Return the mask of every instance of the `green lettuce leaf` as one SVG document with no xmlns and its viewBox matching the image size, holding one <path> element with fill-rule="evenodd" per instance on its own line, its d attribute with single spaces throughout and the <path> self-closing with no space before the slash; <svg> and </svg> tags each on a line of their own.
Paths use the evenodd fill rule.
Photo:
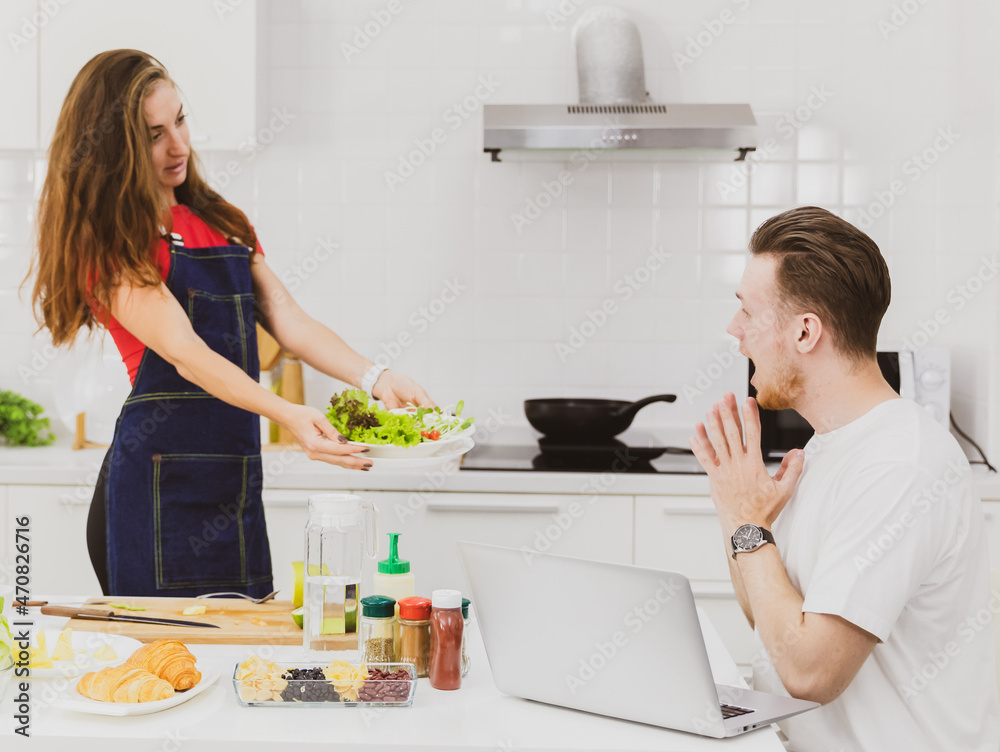
<svg viewBox="0 0 1000 752">
<path fill-rule="evenodd" d="M 350 440 L 377 445 L 389 444 L 406 447 L 417 445 L 421 440 L 419 423 L 412 414 L 394 414 L 369 401 L 367 393 L 357 389 L 348 389 L 334 396 L 327 411 L 327 417 L 333 427 Z"/>
</svg>

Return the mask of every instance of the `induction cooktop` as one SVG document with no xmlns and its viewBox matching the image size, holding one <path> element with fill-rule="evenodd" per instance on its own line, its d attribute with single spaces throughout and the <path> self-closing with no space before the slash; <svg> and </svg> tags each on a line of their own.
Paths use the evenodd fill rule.
<svg viewBox="0 0 1000 752">
<path fill-rule="evenodd" d="M 614 440 L 601 443 L 575 443 L 542 437 L 533 443 L 505 444 L 486 443 L 478 444 L 465 456 L 461 470 L 569 472 L 589 473 L 598 472 L 629 473 L 705 474 L 690 449 L 657 445 L 652 436 L 646 437 L 635 432 L 629 432 L 629 442 Z"/>
</svg>

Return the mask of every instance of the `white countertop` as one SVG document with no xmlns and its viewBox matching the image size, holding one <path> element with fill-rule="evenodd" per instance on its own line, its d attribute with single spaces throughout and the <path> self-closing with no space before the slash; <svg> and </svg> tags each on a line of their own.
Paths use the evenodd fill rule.
<svg viewBox="0 0 1000 752">
<path fill-rule="evenodd" d="M 538 493 L 573 494 L 657 495 L 663 494 L 708 495 L 708 483 L 705 475 L 665 474 L 608 474 L 607 481 L 600 481 L 601 473 L 470 470 L 461 470 L 444 476 L 428 472 L 395 473 L 381 472 L 376 459 L 376 468 L 370 472 L 349 470 L 308 459 L 300 451 L 268 450 L 263 453 L 264 488 L 295 489 L 412 491 L 431 481 L 433 490 L 449 492 Z M 106 449 L 73 450 L 67 447 L 54 446 L 43 448 L 0 448 L 0 485 L 39 485 L 91 486 L 95 483 Z"/>
<path fill-rule="evenodd" d="M 274 751 L 284 745 L 297 750 L 304 746 L 328 749 L 406 749 L 412 752 L 439 750 L 475 750 L 481 752 L 581 751 L 606 752 L 731 749 L 752 752 L 784 752 L 773 726 L 724 741 L 517 699 L 500 693 L 493 684 L 480 632 L 472 627 L 469 644 L 472 667 L 460 690 L 453 692 L 433 690 L 426 679 L 420 679 L 413 706 L 376 711 L 342 707 L 326 711 L 300 708 L 245 708 L 238 706 L 231 679 L 234 665 L 259 647 L 190 645 L 200 661 L 219 665 L 223 672 L 216 684 L 187 703 L 157 714 L 125 718 L 88 715 L 47 707 L 44 698 L 54 691 L 57 680 L 32 680 L 32 735 L 28 749 L 114 750 L 172 752 Z M 746 686 L 708 618 L 699 611 L 715 681 Z M 0 736 L 12 735 L 14 685 L 0 708 Z M 65 619 L 39 616 L 33 609 L 35 627 L 60 628 Z M 273 660 L 293 660 L 296 647 L 281 647 Z M 76 680 L 65 681 L 70 692 Z"/>
<path fill-rule="evenodd" d="M 614 474 L 562 472 L 463 470 L 439 477 L 426 473 L 392 473 L 352 471 L 307 459 L 303 453 L 284 450 L 270 450 L 263 453 L 265 489 L 294 489 L 412 491 L 429 482 L 433 489 L 446 492 L 491 493 L 520 493 L 646 495 L 682 495 L 707 496 L 709 492 L 707 476 L 701 475 L 671 474 Z M 74 451 L 65 445 L 41 448 L 18 448 L 0 447 L 0 485 L 40 485 L 91 486 L 95 483 L 106 449 L 92 449 Z M 1000 475 L 988 472 L 982 465 L 973 465 L 973 478 L 982 499 L 1000 501 Z"/>
</svg>

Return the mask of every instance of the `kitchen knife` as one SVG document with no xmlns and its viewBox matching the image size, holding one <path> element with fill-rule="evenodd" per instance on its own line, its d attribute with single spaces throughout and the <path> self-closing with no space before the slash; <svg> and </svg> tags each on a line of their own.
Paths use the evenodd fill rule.
<svg viewBox="0 0 1000 752">
<path fill-rule="evenodd" d="M 131 616 L 119 615 L 110 610 L 94 609 L 60 606 L 42 606 L 41 611 L 42 615 L 64 616 L 72 618 L 132 622 L 174 626 L 220 628 L 219 625 L 207 623 L 139 616 Z"/>
</svg>

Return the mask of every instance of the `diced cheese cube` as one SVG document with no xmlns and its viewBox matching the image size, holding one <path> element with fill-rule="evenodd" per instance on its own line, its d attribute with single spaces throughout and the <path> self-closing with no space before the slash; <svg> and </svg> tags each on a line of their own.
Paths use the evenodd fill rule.
<svg viewBox="0 0 1000 752">
<path fill-rule="evenodd" d="M 99 661 L 109 661 L 117 659 L 118 655 L 111 645 L 107 644 L 103 644 L 94 652 L 94 660 Z"/>
<path fill-rule="evenodd" d="M 55 647 L 52 654 L 52 661 L 71 661 L 75 658 L 72 646 L 72 629 L 65 629 L 60 633 Z"/>
</svg>

